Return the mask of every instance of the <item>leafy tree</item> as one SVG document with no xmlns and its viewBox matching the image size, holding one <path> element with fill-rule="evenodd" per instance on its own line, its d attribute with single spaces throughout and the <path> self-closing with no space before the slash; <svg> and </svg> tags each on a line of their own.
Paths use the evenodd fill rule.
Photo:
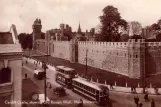
<svg viewBox="0 0 161 107">
<path fill-rule="evenodd" d="M 128 42 L 129 36 L 128 34 L 123 34 L 120 36 L 120 40 L 118 41 L 123 42 Z"/>
<path fill-rule="evenodd" d="M 18 35 L 19 43 L 22 43 L 26 36 L 26 33 L 22 33 Z"/>
<path fill-rule="evenodd" d="M 160 33 L 156 35 L 156 40 L 157 42 L 161 42 L 161 33 Z"/>
<path fill-rule="evenodd" d="M 120 38 L 119 37 L 119 30 L 120 28 L 127 29 L 127 22 L 123 19 L 121 17 L 119 11 L 118 13 L 118 9 L 110 5 L 108 6 L 106 6 L 103 10 L 103 14 L 104 15 L 100 16 L 100 21 L 102 25 L 101 30 L 101 40 L 106 41 L 117 41 L 116 39 Z"/>
<path fill-rule="evenodd" d="M 128 32 L 133 34 L 132 35 L 132 36 L 135 35 L 141 35 L 142 31 L 142 26 L 139 22 L 135 21 L 131 21 L 133 22 L 129 22 L 128 25 Z"/>
<path fill-rule="evenodd" d="M 26 48 L 32 49 L 32 34 L 31 34 L 22 33 L 18 35 L 18 38 L 22 48 L 24 49 L 28 49 Z"/>
</svg>

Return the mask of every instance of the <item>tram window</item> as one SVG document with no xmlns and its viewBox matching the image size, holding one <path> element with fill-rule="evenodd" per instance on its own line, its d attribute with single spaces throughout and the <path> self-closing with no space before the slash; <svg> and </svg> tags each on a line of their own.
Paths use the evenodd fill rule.
<svg viewBox="0 0 161 107">
<path fill-rule="evenodd" d="M 100 92 L 100 96 L 102 96 L 102 92 Z"/>
<path fill-rule="evenodd" d="M 97 89 L 96 94 L 99 94 L 99 91 Z"/>
<path fill-rule="evenodd" d="M 89 87 L 87 87 L 88 92 L 89 91 Z"/>
<path fill-rule="evenodd" d="M 104 95 L 106 95 L 106 91 L 104 89 L 103 94 Z"/>
</svg>

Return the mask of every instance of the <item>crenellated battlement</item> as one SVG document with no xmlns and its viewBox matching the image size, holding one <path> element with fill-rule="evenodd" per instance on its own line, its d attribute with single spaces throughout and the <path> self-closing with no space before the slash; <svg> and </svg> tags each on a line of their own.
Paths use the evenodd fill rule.
<svg viewBox="0 0 161 107">
<path fill-rule="evenodd" d="M 161 46 L 161 42 L 147 42 L 146 45 L 148 47 L 157 47 Z"/>
<path fill-rule="evenodd" d="M 145 39 L 129 39 L 128 42 L 131 43 L 145 43 Z"/>
<path fill-rule="evenodd" d="M 110 47 L 127 47 L 128 46 L 128 42 L 101 42 L 87 41 L 82 41 L 84 42 L 80 41 L 77 43 L 80 45 L 88 45 L 86 46 L 91 45 L 101 46 Z"/>
</svg>

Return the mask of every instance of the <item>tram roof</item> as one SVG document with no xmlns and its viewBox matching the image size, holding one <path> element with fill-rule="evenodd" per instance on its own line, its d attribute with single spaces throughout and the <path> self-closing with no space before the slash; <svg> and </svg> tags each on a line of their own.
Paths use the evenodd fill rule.
<svg viewBox="0 0 161 107">
<path fill-rule="evenodd" d="M 61 69 L 65 71 L 71 71 L 75 70 L 75 69 L 64 66 L 56 66 L 56 68 Z"/>
<path fill-rule="evenodd" d="M 100 90 L 107 89 L 109 88 L 103 85 L 96 84 L 86 80 L 87 79 L 82 78 L 78 77 L 80 78 L 74 78 L 73 80 L 83 84 L 90 87 L 100 91 Z"/>
<path fill-rule="evenodd" d="M 60 72 L 56 73 L 59 74 L 65 77 L 66 78 L 70 78 L 70 76 L 66 74 Z"/>
</svg>

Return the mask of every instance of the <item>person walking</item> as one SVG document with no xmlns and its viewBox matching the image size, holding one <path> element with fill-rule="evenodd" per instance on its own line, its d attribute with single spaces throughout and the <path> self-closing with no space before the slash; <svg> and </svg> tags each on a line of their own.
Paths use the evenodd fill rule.
<svg viewBox="0 0 161 107">
<path fill-rule="evenodd" d="M 139 107 L 143 107 L 143 104 L 141 103 L 137 106 Z"/>
<path fill-rule="evenodd" d="M 25 75 L 25 79 L 27 79 L 27 72 Z"/>
<path fill-rule="evenodd" d="M 145 101 L 149 101 L 148 94 L 147 92 L 144 97 Z"/>
<path fill-rule="evenodd" d="M 111 82 L 110 87 L 110 89 L 113 89 L 113 84 Z"/>
<path fill-rule="evenodd" d="M 155 104 L 154 99 L 152 99 L 151 103 L 151 107 L 156 107 Z"/>
<path fill-rule="evenodd" d="M 138 107 L 139 102 L 139 98 L 140 97 L 136 96 L 134 97 L 134 101 L 137 106 Z"/>
</svg>

